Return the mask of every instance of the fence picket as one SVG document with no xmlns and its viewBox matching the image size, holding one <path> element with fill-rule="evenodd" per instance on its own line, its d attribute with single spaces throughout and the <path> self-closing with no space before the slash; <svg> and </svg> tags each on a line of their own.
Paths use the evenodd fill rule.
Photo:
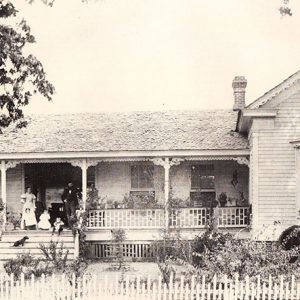
<svg viewBox="0 0 300 300">
<path fill-rule="evenodd" d="M 249 298 L 249 292 L 250 294 L 249 289 L 249 276 L 247 275 L 245 279 L 245 299 L 248 300 Z"/>
<path fill-rule="evenodd" d="M 235 275 L 235 286 L 234 284 L 235 288 L 234 295 L 234 300 L 237 300 L 238 299 L 239 287 L 239 276 L 237 272 Z"/>
<path fill-rule="evenodd" d="M 209 282 L 207 285 L 207 292 L 206 290 L 207 295 L 207 299 L 210 300 L 211 298 L 211 286 Z"/>
<path fill-rule="evenodd" d="M 201 299 L 205 299 L 205 275 L 203 275 L 202 278 L 201 293 Z"/>
<path fill-rule="evenodd" d="M 217 282 L 217 278 L 216 273 L 213 278 L 213 291 L 212 296 L 213 300 L 217 299 L 216 298 L 216 293 L 217 295 L 216 290 Z"/>
<path fill-rule="evenodd" d="M 266 284 L 264 281 L 262 288 L 262 300 L 265 300 L 266 292 Z"/>
<path fill-rule="evenodd" d="M 297 282 L 296 293 L 296 300 L 300 300 L 300 284 L 298 283 Z"/>
<path fill-rule="evenodd" d="M 181 276 L 180 281 L 176 280 L 173 273 L 168 284 L 162 281 L 162 276 L 157 280 L 147 277 L 146 281 L 140 279 L 140 275 L 132 280 L 128 275 L 123 281 L 117 275 L 114 280 L 103 280 L 95 275 L 90 278 L 85 275 L 78 279 L 73 273 L 71 279 L 64 274 L 48 277 L 42 275 L 40 279 L 32 275 L 30 278 L 25 280 L 23 273 L 20 280 L 12 275 L 4 277 L 0 275 L 0 299 L 13 300 L 23 300 L 27 299 L 34 300 L 41 299 L 48 300 L 58 300 L 62 299 L 66 300 L 95 299 L 102 298 L 106 299 L 147 300 L 229 300 L 280 300 L 300 300 L 300 283 L 296 282 L 295 275 L 288 280 L 284 280 L 283 276 L 280 277 L 280 281 L 278 284 L 273 277 L 269 276 L 268 281 L 263 283 L 259 275 L 255 281 L 246 276 L 244 280 L 239 281 L 237 276 L 232 280 L 225 275 L 221 280 L 215 275 L 212 279 L 212 281 L 206 282 L 206 277 L 202 276 L 201 284 L 194 276 L 188 278 Z"/>
<path fill-rule="evenodd" d="M 294 294 L 295 284 L 295 280 L 294 275 L 292 275 L 291 284 L 291 291 L 290 296 L 291 300 L 294 300 Z"/>
<path fill-rule="evenodd" d="M 283 276 L 280 276 L 280 284 L 279 299 L 282 300 L 283 298 L 283 288 L 284 280 Z"/>
<path fill-rule="evenodd" d="M 251 300 L 254 300 L 255 298 L 255 285 L 253 281 L 251 284 Z"/>
<path fill-rule="evenodd" d="M 200 300 L 200 285 L 201 284 L 197 283 L 196 288 L 196 300 Z"/>
</svg>

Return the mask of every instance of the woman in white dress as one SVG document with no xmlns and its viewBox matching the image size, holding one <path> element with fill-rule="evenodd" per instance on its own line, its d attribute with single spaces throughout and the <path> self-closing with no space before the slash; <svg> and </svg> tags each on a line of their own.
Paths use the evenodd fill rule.
<svg viewBox="0 0 300 300">
<path fill-rule="evenodd" d="M 37 226 L 37 222 L 36 220 L 35 213 L 36 205 L 35 207 L 36 198 L 34 194 L 32 193 L 31 188 L 27 188 L 27 189 L 26 193 L 21 195 L 21 202 L 23 205 L 22 214 L 21 225 L 21 229 L 23 229 L 34 226 Z"/>
</svg>

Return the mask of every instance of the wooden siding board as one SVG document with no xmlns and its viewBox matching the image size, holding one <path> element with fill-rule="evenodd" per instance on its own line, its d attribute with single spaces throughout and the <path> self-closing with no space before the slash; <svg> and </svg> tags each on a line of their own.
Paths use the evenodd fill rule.
<svg viewBox="0 0 300 300">
<path fill-rule="evenodd" d="M 266 130 L 262 127 L 257 133 L 258 139 L 258 150 L 257 152 L 258 170 L 257 174 L 258 178 L 257 182 L 258 204 L 258 225 L 261 229 L 262 225 L 270 224 L 278 219 L 284 227 L 295 224 L 296 208 L 296 191 L 297 187 L 296 178 L 295 150 L 289 142 L 300 137 L 300 92 L 279 104 L 277 116 L 274 123 L 274 128 Z"/>
</svg>

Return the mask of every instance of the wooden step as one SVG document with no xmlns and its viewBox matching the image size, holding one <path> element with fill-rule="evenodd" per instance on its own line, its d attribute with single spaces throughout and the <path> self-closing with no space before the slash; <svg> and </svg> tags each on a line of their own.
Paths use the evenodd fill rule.
<svg viewBox="0 0 300 300">
<path fill-rule="evenodd" d="M 0 257 L 3 254 L 11 254 L 26 253 L 30 253 L 34 255 L 35 254 L 42 254 L 41 250 L 38 248 L 17 248 L 11 247 L 13 248 L 0 248 Z M 68 250 L 70 254 L 71 253 L 74 253 L 74 248 L 68 248 L 68 249 L 64 249 L 63 252 L 67 251 Z"/>
<path fill-rule="evenodd" d="M 6 231 L 2 232 L 2 236 L 26 236 L 24 235 L 31 236 L 45 236 L 52 235 L 52 230 L 15 230 L 11 231 Z M 73 236 L 72 231 L 68 230 L 63 230 L 60 235 L 63 236 Z M 55 232 L 56 234 L 58 233 L 56 232 Z"/>
<path fill-rule="evenodd" d="M 3 248 L 27 248 L 25 249 L 39 248 L 41 243 L 42 244 L 49 248 L 50 242 L 41 241 L 39 242 L 35 242 L 27 240 L 24 245 L 24 246 L 13 247 L 13 242 L 9 242 L 3 241 L 0 242 L 0 249 Z M 65 248 L 74 248 L 74 242 L 63 242 L 64 249 Z M 60 247 L 62 243 L 58 243 L 58 247 Z"/>
<path fill-rule="evenodd" d="M 74 237 L 72 236 L 57 236 L 55 233 L 52 237 L 52 235 L 44 236 L 27 236 L 30 238 L 25 242 L 48 242 L 52 241 L 57 242 L 65 242 L 63 243 L 70 242 L 74 242 Z M 2 236 L 1 242 L 14 242 L 19 240 L 24 237 L 24 235 L 20 236 L 17 236 L 10 235 L 6 236 Z"/>
<path fill-rule="evenodd" d="M 5 261 L 10 259 L 14 259 L 17 258 L 17 254 L 15 253 L 7 253 L 5 254 L 0 254 L 0 261 Z M 33 255 L 35 256 L 34 257 L 38 259 L 39 257 L 39 259 L 43 259 L 45 258 L 43 254 L 37 253 Z M 69 253 L 67 257 L 68 260 L 73 260 L 74 258 L 74 253 Z M 27 251 L 26 253 L 28 253 Z"/>
</svg>

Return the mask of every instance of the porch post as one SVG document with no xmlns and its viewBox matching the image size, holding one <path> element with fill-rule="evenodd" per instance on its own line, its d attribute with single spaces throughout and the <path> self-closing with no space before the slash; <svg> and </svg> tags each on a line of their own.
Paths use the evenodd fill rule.
<svg viewBox="0 0 300 300">
<path fill-rule="evenodd" d="M 86 209 L 87 191 L 87 159 L 83 159 L 82 162 L 82 192 L 83 208 L 84 212 Z"/>
<path fill-rule="evenodd" d="M 5 230 L 6 220 L 6 205 L 7 201 L 6 186 L 7 186 L 6 181 L 6 164 L 4 160 L 2 160 L 1 163 L 1 196 L 4 207 L 3 214 L 3 231 Z"/>
<path fill-rule="evenodd" d="M 164 168 L 164 190 L 165 218 L 165 228 L 168 229 L 169 227 L 169 201 L 170 181 L 170 174 L 169 176 L 170 167 L 174 165 L 178 165 L 185 159 L 181 158 L 174 158 L 170 159 L 169 157 L 164 157 L 166 158 L 157 158 L 149 159 L 156 165 L 163 166 Z"/>
<path fill-rule="evenodd" d="M 165 163 L 163 164 L 164 168 L 164 188 L 165 206 L 165 226 L 167 230 L 169 226 L 169 189 L 170 191 L 169 184 L 169 177 L 170 165 L 170 161 L 169 157 L 164 159 Z"/>
</svg>

